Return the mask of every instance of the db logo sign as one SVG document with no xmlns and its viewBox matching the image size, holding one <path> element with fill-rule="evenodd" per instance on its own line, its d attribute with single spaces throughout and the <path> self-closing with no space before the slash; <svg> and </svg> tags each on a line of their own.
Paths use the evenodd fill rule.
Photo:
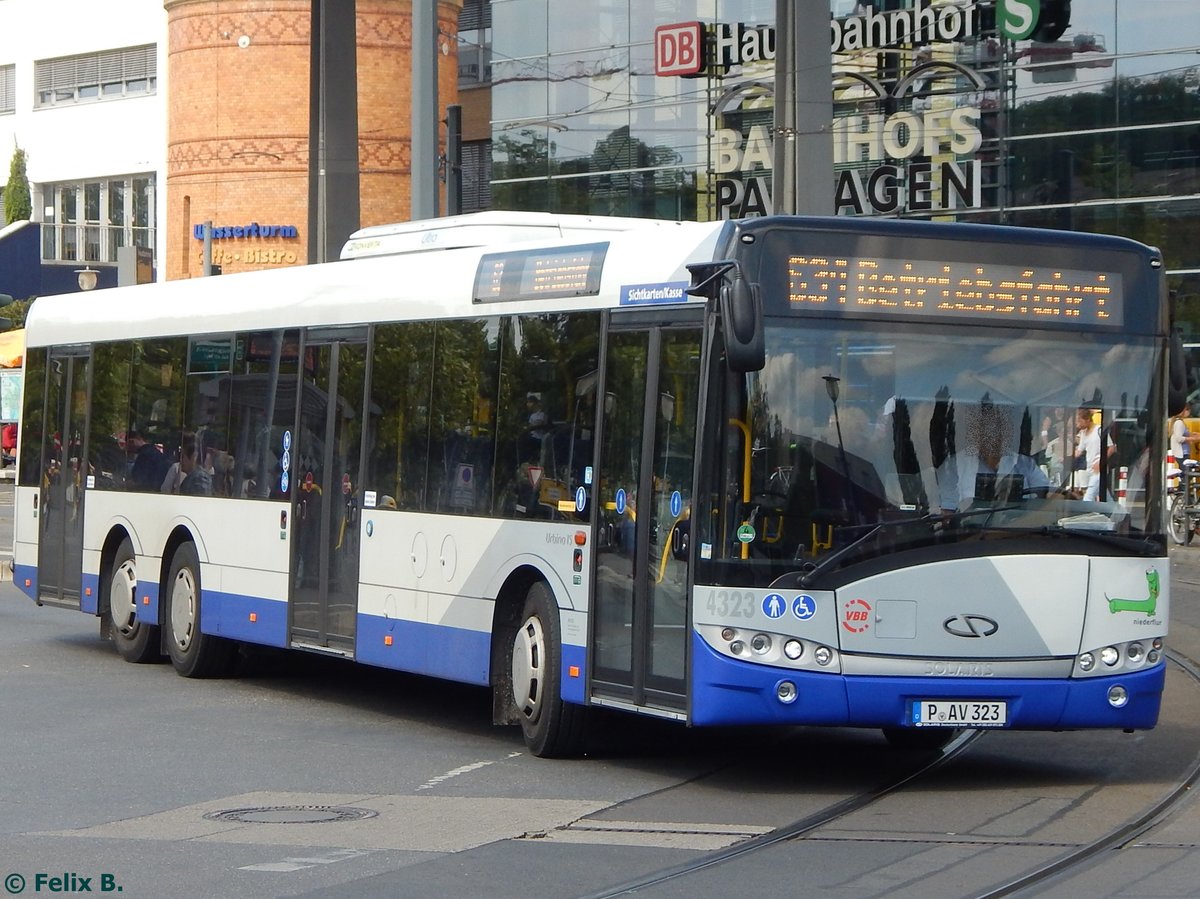
<svg viewBox="0 0 1200 899">
<path fill-rule="evenodd" d="M 696 21 L 656 27 L 654 40 L 655 54 L 655 74 L 659 76 L 681 76 L 698 74 L 703 67 L 704 35 L 702 23 Z"/>
<path fill-rule="evenodd" d="M 870 621 L 871 606 L 867 601 L 860 599 L 852 599 L 843 605 L 842 627 L 850 633 L 862 633 L 868 629 Z"/>
</svg>

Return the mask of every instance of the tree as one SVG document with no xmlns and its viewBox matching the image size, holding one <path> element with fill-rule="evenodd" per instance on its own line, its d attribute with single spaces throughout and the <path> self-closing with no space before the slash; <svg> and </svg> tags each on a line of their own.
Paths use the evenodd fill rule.
<svg viewBox="0 0 1200 899">
<path fill-rule="evenodd" d="M 18 147 L 15 150 L 11 160 L 9 178 L 4 192 L 5 224 L 31 219 L 32 205 L 28 179 L 26 173 L 26 153 Z"/>
<path fill-rule="evenodd" d="M 28 298 L 24 300 L 10 302 L 0 307 L 0 331 L 19 328 L 23 327 L 27 315 L 34 298 Z"/>
</svg>

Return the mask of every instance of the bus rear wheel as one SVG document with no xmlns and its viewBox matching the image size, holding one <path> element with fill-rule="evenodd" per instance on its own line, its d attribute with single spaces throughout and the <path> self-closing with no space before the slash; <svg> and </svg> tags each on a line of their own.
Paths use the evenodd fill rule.
<svg viewBox="0 0 1200 899">
<path fill-rule="evenodd" d="M 510 655 L 513 694 L 526 744 L 534 755 L 540 757 L 567 757 L 579 754 L 582 746 L 584 708 L 561 700 L 561 645 L 558 608 L 547 586 L 539 581 L 529 589 Z"/>
<path fill-rule="evenodd" d="M 106 594 L 103 598 L 112 627 L 112 637 L 119 653 L 125 660 L 136 663 L 155 661 L 160 658 L 159 646 L 160 638 L 159 628 L 138 620 L 136 613 L 137 575 L 135 557 L 131 540 L 124 538 L 113 557 L 105 584 Z"/>
<path fill-rule="evenodd" d="M 235 644 L 219 637 L 202 633 L 200 626 L 201 602 L 201 588 L 199 559 L 193 544 L 189 542 L 180 545 L 173 556 L 167 581 L 165 619 L 167 631 L 167 647 L 173 666 L 180 675 L 191 678 L 218 677 L 230 673 L 234 659 Z"/>
</svg>

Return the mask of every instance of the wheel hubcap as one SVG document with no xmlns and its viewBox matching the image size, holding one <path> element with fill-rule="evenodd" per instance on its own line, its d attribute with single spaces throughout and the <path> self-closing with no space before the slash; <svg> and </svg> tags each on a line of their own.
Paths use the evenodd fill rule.
<svg viewBox="0 0 1200 899">
<path fill-rule="evenodd" d="M 180 650 L 186 652 L 192 640 L 195 623 L 195 602 L 196 594 L 194 577 L 189 569 L 185 568 L 179 571 L 172 586 L 170 613 L 173 639 Z"/>
<path fill-rule="evenodd" d="M 114 571 L 110 583 L 109 597 L 110 613 L 113 624 L 124 636 L 133 632 L 137 625 L 136 616 L 136 596 L 137 580 L 133 559 L 123 561 Z"/>
<path fill-rule="evenodd" d="M 523 717 L 532 722 L 536 722 L 540 714 L 545 660 L 545 638 L 540 620 L 536 617 L 529 617 L 517 632 L 514 642 L 512 657 L 512 685 L 515 702 Z"/>
</svg>

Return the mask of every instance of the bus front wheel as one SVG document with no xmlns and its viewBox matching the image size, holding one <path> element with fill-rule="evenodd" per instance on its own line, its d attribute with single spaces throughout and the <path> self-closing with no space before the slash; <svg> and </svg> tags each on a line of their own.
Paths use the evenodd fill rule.
<svg viewBox="0 0 1200 899">
<path fill-rule="evenodd" d="M 180 675 L 193 678 L 216 677 L 227 674 L 233 665 L 235 644 L 216 636 L 202 633 L 200 626 L 201 598 L 200 565 L 194 545 L 189 542 L 179 546 L 173 557 L 167 582 L 165 620 L 167 631 L 167 647 L 173 666 Z"/>
<path fill-rule="evenodd" d="M 154 661 L 160 658 L 159 647 L 160 638 L 159 627 L 137 620 L 136 609 L 137 576 L 135 557 L 131 540 L 124 538 L 113 557 L 105 584 L 107 594 L 104 598 L 112 626 L 112 637 L 118 651 L 125 660 L 136 663 Z"/>
<path fill-rule="evenodd" d="M 526 744 L 534 755 L 540 757 L 565 757 L 577 754 L 581 750 L 584 708 L 561 700 L 561 644 L 558 608 L 547 586 L 539 581 L 529 589 L 511 652 L 512 690 Z"/>
</svg>

